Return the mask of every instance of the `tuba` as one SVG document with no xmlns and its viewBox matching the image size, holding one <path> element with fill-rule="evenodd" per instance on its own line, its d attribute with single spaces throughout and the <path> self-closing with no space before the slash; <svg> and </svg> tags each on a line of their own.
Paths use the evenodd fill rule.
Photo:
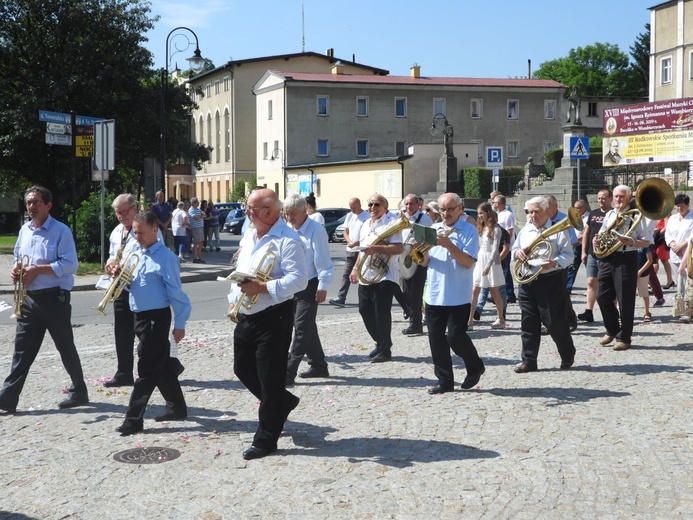
<svg viewBox="0 0 693 520">
<path fill-rule="evenodd" d="M 252 273 L 248 274 L 243 274 L 238 271 L 234 271 L 227 279 L 228 280 L 240 282 L 247 281 L 251 279 L 257 279 L 263 282 L 271 281 L 271 272 L 276 262 L 278 257 L 276 253 L 268 249 L 263 255 L 256 267 L 252 269 Z M 235 302 L 231 311 L 227 313 L 227 317 L 234 323 L 238 323 L 238 315 L 241 308 L 248 309 L 253 308 L 260 294 L 249 297 L 242 291 L 237 301 Z"/>
<path fill-rule="evenodd" d="M 667 182 L 659 178 L 651 178 L 644 181 L 638 186 L 635 198 L 631 202 L 631 208 L 617 214 L 616 219 L 609 225 L 605 231 L 596 235 L 597 244 L 594 248 L 594 253 L 597 258 L 603 258 L 615 253 L 623 244 L 619 241 L 619 236 L 632 236 L 644 216 L 655 221 L 663 218 L 670 214 L 674 206 L 675 196 L 672 188 Z M 632 207 L 634 200 L 635 208 Z"/>
<path fill-rule="evenodd" d="M 512 275 L 515 281 L 519 284 L 525 284 L 530 282 L 537 278 L 540 274 L 542 269 L 541 261 L 550 259 L 553 254 L 553 248 L 547 238 L 573 227 L 579 231 L 583 230 L 583 223 L 578 210 L 571 207 L 568 211 L 568 216 L 540 233 L 538 237 L 525 249 L 527 252 L 527 257 L 523 262 L 517 261 L 513 268 Z M 536 261 L 538 265 L 533 265 L 533 261 Z"/>
<path fill-rule="evenodd" d="M 364 285 L 371 285 L 380 282 L 388 270 L 388 263 L 390 255 L 376 254 L 370 255 L 363 254 L 357 266 L 357 271 L 359 279 Z M 396 221 L 385 229 L 381 235 L 378 235 L 369 247 L 382 244 L 388 244 L 387 239 L 399 232 L 412 227 L 406 215 L 403 212 Z M 375 271 L 375 275 L 370 278 L 365 274 L 368 269 Z"/>
<path fill-rule="evenodd" d="M 113 279 L 106 292 L 104 297 L 97 307 L 91 309 L 106 317 L 105 309 L 108 304 L 115 301 L 120 296 L 126 285 L 129 285 L 134 280 L 135 270 L 140 260 L 140 256 L 131 252 L 125 260 L 119 272 Z"/>
<path fill-rule="evenodd" d="M 22 257 L 17 256 L 17 265 L 19 268 L 17 275 L 15 278 L 14 289 L 14 295 L 15 309 L 13 313 L 10 317 L 14 319 L 20 319 L 25 318 L 21 312 L 21 307 L 27 293 L 27 289 L 23 279 L 24 269 L 31 263 L 27 254 Z"/>
</svg>

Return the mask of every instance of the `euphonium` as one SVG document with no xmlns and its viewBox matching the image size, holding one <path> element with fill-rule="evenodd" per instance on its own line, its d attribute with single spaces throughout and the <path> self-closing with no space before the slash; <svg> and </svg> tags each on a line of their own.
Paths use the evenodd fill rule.
<svg viewBox="0 0 693 520">
<path fill-rule="evenodd" d="M 363 254 L 357 266 L 357 271 L 359 279 L 363 284 L 368 285 L 377 283 L 384 277 L 387 272 L 390 255 L 377 254 L 367 255 Z M 397 233 L 412 227 L 408 219 L 404 213 L 401 213 L 399 219 L 388 227 L 370 243 L 368 247 L 383 244 L 387 244 L 386 240 Z M 367 277 L 365 271 L 368 269 L 375 271 L 375 275 L 371 278 Z"/>
<path fill-rule="evenodd" d="M 105 317 L 106 314 L 104 310 L 109 303 L 113 302 L 120 296 L 126 285 L 129 285 L 134 280 L 135 271 L 140 259 L 139 255 L 131 252 L 123 263 L 119 272 L 113 279 L 106 292 L 104 297 L 97 307 L 91 308 Z"/>
<path fill-rule="evenodd" d="M 564 231 L 572 227 L 580 231 L 583 229 L 583 223 L 578 210 L 574 208 L 569 208 L 567 217 L 541 232 L 533 242 L 525 249 L 527 258 L 523 261 L 517 261 L 513 268 L 512 275 L 515 281 L 519 284 L 525 284 L 530 282 L 537 278 L 540 274 L 542 269 L 542 265 L 531 265 L 529 261 L 536 260 L 550 260 L 553 254 L 553 248 L 547 238 Z"/>
<path fill-rule="evenodd" d="M 21 306 L 26 296 L 27 291 L 23 277 L 25 268 L 29 266 L 30 260 L 27 254 L 22 257 L 17 257 L 18 262 L 17 265 L 19 269 L 15 277 L 14 290 L 14 295 L 15 309 L 10 318 L 19 319 L 24 318 L 21 312 Z"/>
<path fill-rule="evenodd" d="M 419 265 L 423 264 L 425 254 L 437 244 L 422 243 L 418 246 L 414 247 L 409 254 L 414 262 Z M 439 234 L 446 237 L 450 235 L 454 230 L 454 228 L 450 228 Z"/>
<path fill-rule="evenodd" d="M 276 253 L 268 249 L 263 255 L 257 265 L 249 275 L 263 282 L 271 281 L 271 272 L 278 258 Z M 249 297 L 241 291 L 239 299 L 234 304 L 232 309 L 226 316 L 235 323 L 238 323 L 238 315 L 241 308 L 249 309 L 253 307 L 257 301 L 259 294 Z M 226 279 L 233 279 L 243 275 L 236 270 Z M 249 299 L 247 303 L 245 301 Z"/>
<path fill-rule="evenodd" d="M 623 246 L 617 234 L 630 237 L 635 231 L 644 216 L 655 221 L 664 218 L 670 214 L 674 206 L 675 196 L 672 188 L 667 182 L 659 178 L 651 178 L 644 181 L 639 185 L 634 199 L 635 207 L 618 213 L 616 218 L 603 233 L 596 234 L 597 244 L 594 248 L 594 253 L 597 258 L 603 258 L 612 254 Z"/>
</svg>

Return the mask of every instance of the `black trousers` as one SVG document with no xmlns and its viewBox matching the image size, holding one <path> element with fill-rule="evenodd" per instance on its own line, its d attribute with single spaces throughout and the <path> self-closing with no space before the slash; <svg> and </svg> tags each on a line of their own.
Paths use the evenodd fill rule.
<svg viewBox="0 0 693 520">
<path fill-rule="evenodd" d="M 318 286 L 318 277 L 309 281 L 306 289 L 295 294 L 294 299 L 295 308 L 294 317 L 294 333 L 292 346 L 288 357 L 287 374 L 291 379 L 295 378 L 301 361 L 304 355 L 308 357 L 310 365 L 319 368 L 327 368 L 324 353 L 318 333 L 316 319 L 318 308 L 318 304 L 315 298 Z"/>
<path fill-rule="evenodd" d="M 117 360 L 117 370 L 114 378 L 132 377 L 134 365 L 134 339 L 135 335 L 134 328 L 135 319 L 129 305 L 129 292 L 124 290 L 118 298 L 113 302 L 114 318 L 114 331 Z"/>
<path fill-rule="evenodd" d="M 247 317 L 242 315 L 234 331 L 234 373 L 252 394 L 260 401 L 259 412 L 259 424 L 252 442 L 254 446 L 267 449 L 274 449 L 291 407 L 295 404 L 297 398 L 286 390 L 285 383 L 287 368 L 287 358 L 291 341 L 292 331 L 294 321 L 293 300 L 289 300 Z"/>
<path fill-rule="evenodd" d="M 558 270 L 550 273 L 541 275 L 531 282 L 519 285 L 519 296 L 518 301 L 521 312 L 522 361 L 528 365 L 536 367 L 541 337 L 541 326 L 543 321 L 556 345 L 562 360 L 568 361 L 574 358 L 576 352 L 570 331 L 565 283 L 565 270 Z"/>
<path fill-rule="evenodd" d="M 434 373 L 442 387 L 451 388 L 454 384 L 454 379 L 452 361 L 450 350 L 463 359 L 468 373 L 473 374 L 481 372 L 484 368 L 484 364 L 467 333 L 467 326 L 471 308 L 471 304 L 456 306 L 438 306 L 426 305 L 426 314 L 429 344 L 434 365 Z"/>
<path fill-rule="evenodd" d="M 404 293 L 407 298 L 410 310 L 410 325 L 415 328 L 422 328 L 422 310 L 423 296 L 427 275 L 427 267 L 418 266 L 413 276 L 407 280 L 403 280 L 402 284 Z"/>
<path fill-rule="evenodd" d="M 84 379 L 80 359 L 74 343 L 71 321 L 71 313 L 70 292 L 56 287 L 54 290 L 50 289 L 42 291 L 29 291 L 21 307 L 22 318 L 17 321 L 14 351 L 10 374 L 5 380 L 0 395 L 0 404 L 9 409 L 16 408 L 22 390 L 31 367 L 38 354 L 47 330 L 50 334 L 60 355 L 63 365 L 72 381 L 71 391 L 79 397 L 87 397 L 87 389 Z"/>
<path fill-rule="evenodd" d="M 631 343 L 635 310 L 635 303 L 637 291 L 637 275 L 638 269 L 637 252 L 617 252 L 601 259 L 599 265 L 597 302 L 599 306 L 607 333 L 616 336 L 617 340 L 627 343 Z M 614 299 L 618 301 L 618 310 L 614 303 Z M 619 321 L 619 308 L 620 310 L 620 324 Z"/>
<path fill-rule="evenodd" d="M 349 278 L 358 257 L 358 252 L 354 252 L 352 253 L 346 253 L 344 273 L 343 274 L 340 288 L 337 295 L 338 299 L 345 300 L 347 296 L 351 283 Z"/>
<path fill-rule="evenodd" d="M 359 312 L 364 322 L 365 327 L 378 348 L 383 352 L 390 353 L 392 345 L 391 334 L 391 312 L 393 295 L 395 288 L 399 288 L 398 284 L 388 280 L 376 284 L 368 285 L 359 285 Z"/>
<path fill-rule="evenodd" d="M 506 284 L 506 288 L 507 298 L 512 300 L 516 299 L 514 288 L 514 280 L 512 276 L 511 264 L 509 263 L 502 266 L 505 280 Z"/>
<path fill-rule="evenodd" d="M 138 377 L 135 382 L 124 424 L 126 426 L 142 428 L 145 410 L 152 393 L 157 387 L 166 402 L 165 413 L 171 413 L 181 416 L 187 415 L 187 408 L 180 384 L 170 358 L 170 346 L 169 337 L 171 325 L 171 309 L 165 308 L 134 313 L 135 327 L 135 333 L 139 340 L 137 349 L 138 355 Z"/>
</svg>

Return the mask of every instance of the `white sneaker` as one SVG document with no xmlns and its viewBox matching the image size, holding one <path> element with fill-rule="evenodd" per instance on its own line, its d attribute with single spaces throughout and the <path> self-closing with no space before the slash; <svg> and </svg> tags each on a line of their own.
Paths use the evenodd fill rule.
<svg viewBox="0 0 693 520">
<path fill-rule="evenodd" d="M 692 320 L 691 316 L 687 315 L 683 315 L 682 317 L 681 315 L 680 322 L 682 323 L 689 324 L 693 321 Z"/>
<path fill-rule="evenodd" d="M 188 262 L 186 260 L 183 256 L 179 255 L 179 259 L 180 263 L 184 263 Z"/>
</svg>

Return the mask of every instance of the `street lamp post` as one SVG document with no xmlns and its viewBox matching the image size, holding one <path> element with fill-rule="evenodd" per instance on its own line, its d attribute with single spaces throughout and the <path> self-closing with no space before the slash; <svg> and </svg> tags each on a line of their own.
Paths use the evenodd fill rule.
<svg viewBox="0 0 693 520">
<path fill-rule="evenodd" d="M 176 31 L 188 31 L 194 38 L 195 50 L 192 57 L 186 59 L 189 63 L 191 69 L 196 72 L 200 71 L 204 67 L 208 60 L 202 57 L 199 47 L 199 41 L 197 36 L 194 31 L 186 27 L 177 27 L 170 31 L 166 38 L 165 63 L 161 71 L 161 109 L 160 132 L 160 189 L 166 193 L 166 102 L 168 79 L 168 73 L 171 58 L 179 52 L 184 52 L 193 45 L 193 41 L 186 34 Z M 175 51 L 169 55 L 172 45 Z"/>
<path fill-rule="evenodd" d="M 442 119 L 443 123 L 442 127 L 443 131 L 444 152 L 439 161 L 439 180 L 435 189 L 438 191 L 460 193 L 460 184 L 457 171 L 457 159 L 454 155 L 453 146 L 453 137 L 454 133 L 453 128 L 449 123 L 444 113 L 436 113 L 433 118 L 429 131 L 432 136 L 436 136 L 439 131 L 438 125 L 436 121 Z"/>
<path fill-rule="evenodd" d="M 288 191 L 286 175 L 284 164 L 284 154 L 282 150 L 276 147 L 272 152 L 270 157 L 270 161 L 274 161 L 277 158 L 278 154 L 281 154 L 281 164 L 282 174 L 284 186 L 284 198 L 288 197 Z"/>
</svg>

